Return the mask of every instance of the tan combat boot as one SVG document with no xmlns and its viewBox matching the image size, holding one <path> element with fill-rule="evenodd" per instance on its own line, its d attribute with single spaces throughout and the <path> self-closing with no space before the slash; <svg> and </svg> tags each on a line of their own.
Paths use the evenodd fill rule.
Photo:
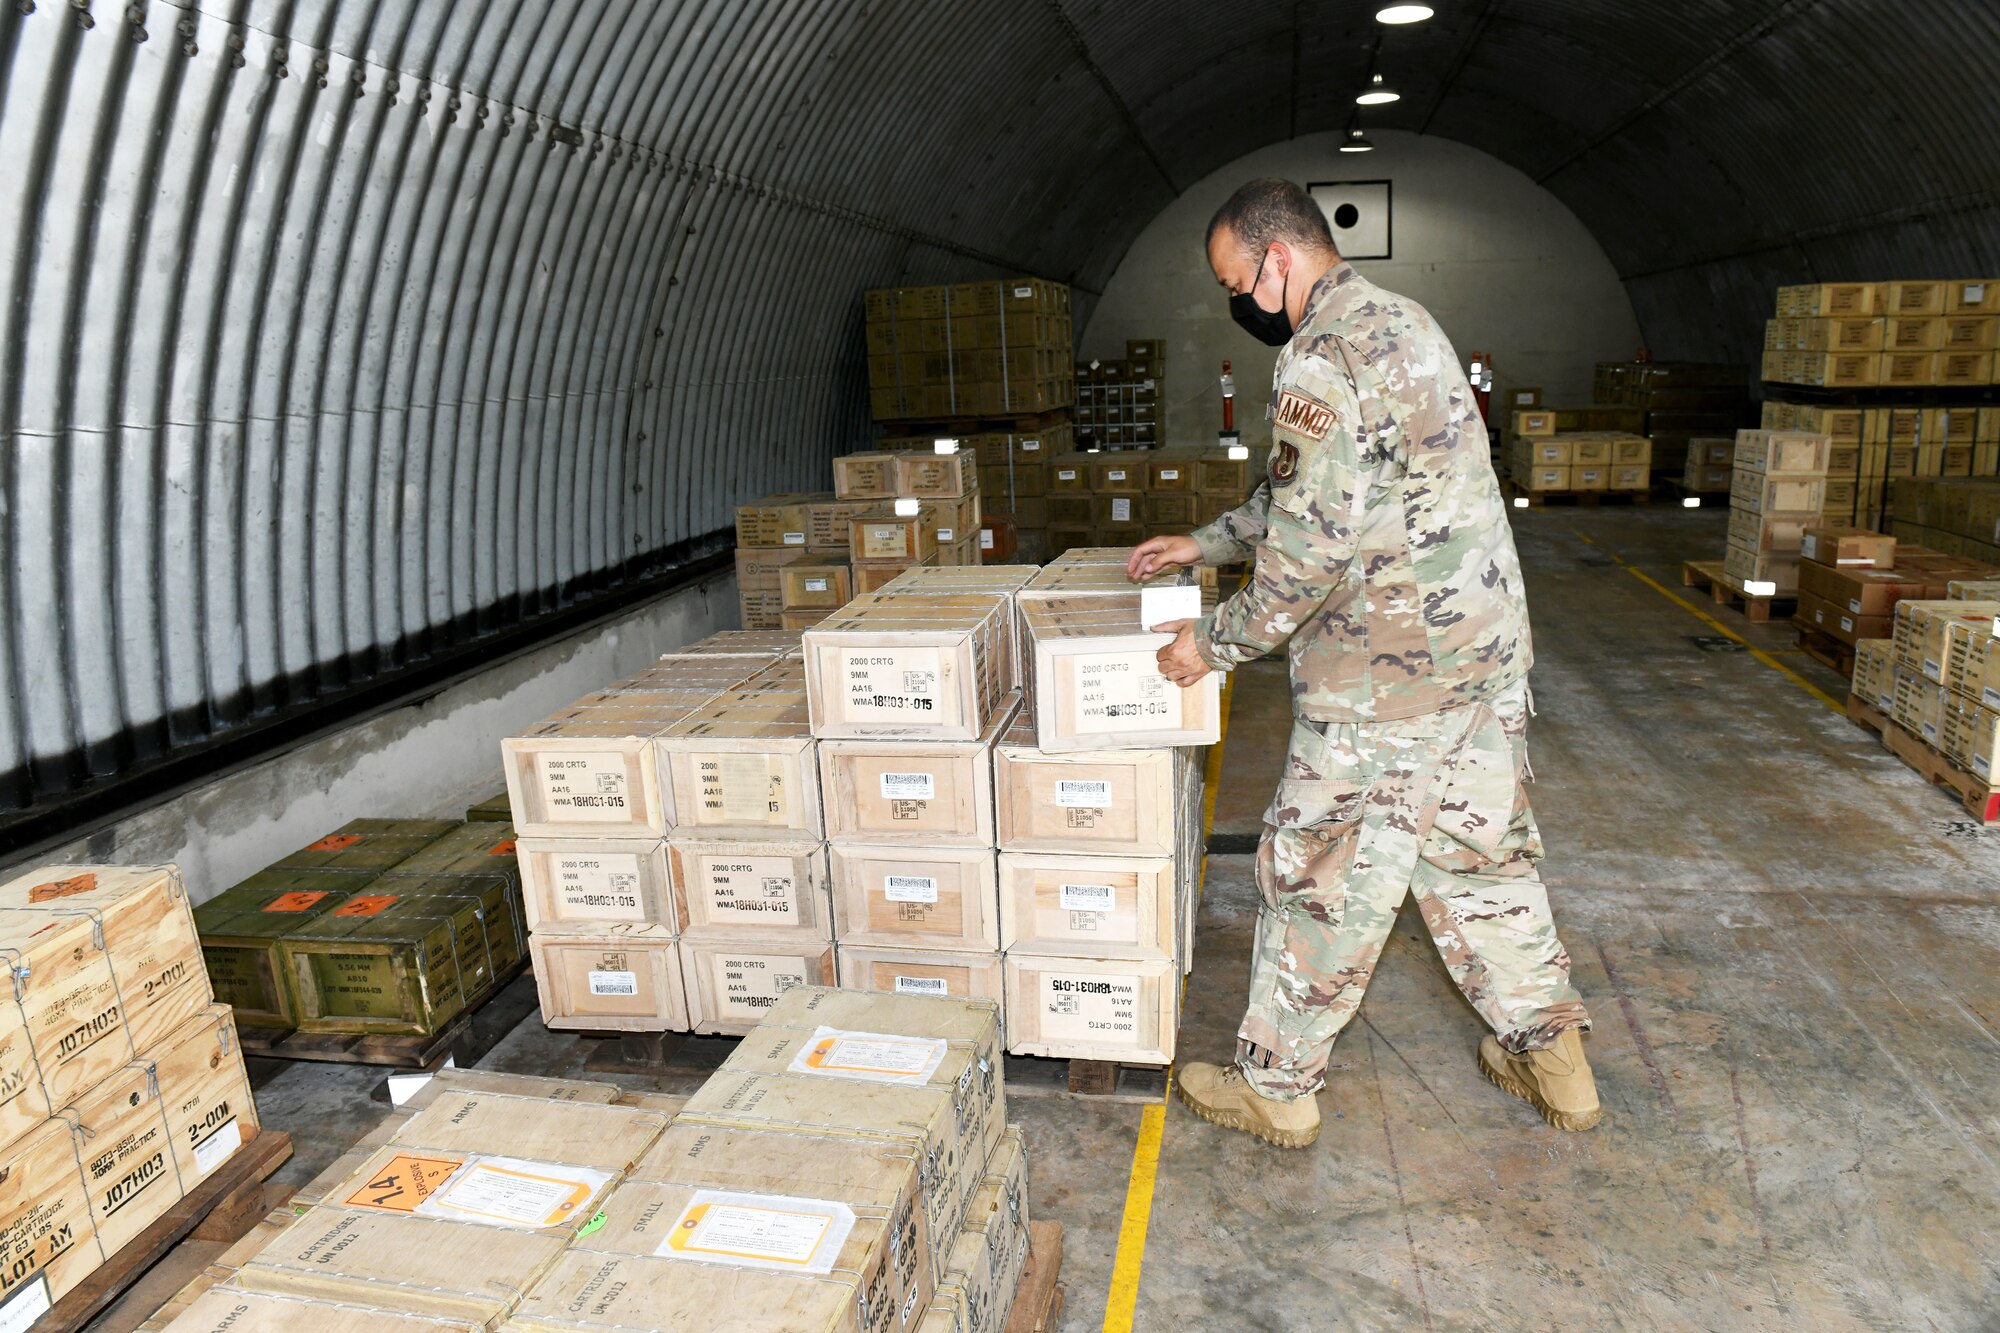
<svg viewBox="0 0 2000 1333">
<path fill-rule="evenodd" d="M 1490 1035 L 1483 1038 L 1479 1047 L 1479 1064 L 1488 1079 L 1505 1091 L 1531 1102 L 1551 1125 L 1564 1130 L 1581 1131 L 1595 1127 L 1603 1116 L 1579 1028 L 1565 1029 L 1550 1047 L 1517 1055 L 1507 1051 Z"/>
<path fill-rule="evenodd" d="M 1233 1064 L 1225 1066 L 1196 1062 L 1179 1067 L 1174 1074 L 1175 1088 L 1181 1100 L 1198 1116 L 1222 1127 L 1242 1130 L 1282 1148 L 1303 1148 L 1315 1142 L 1321 1123 L 1314 1094 L 1286 1102 L 1264 1097 L 1244 1079 L 1241 1069 Z"/>
</svg>

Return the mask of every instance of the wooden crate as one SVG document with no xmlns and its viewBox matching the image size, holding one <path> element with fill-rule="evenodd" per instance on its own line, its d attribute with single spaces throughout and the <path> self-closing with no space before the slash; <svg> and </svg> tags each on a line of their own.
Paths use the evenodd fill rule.
<svg viewBox="0 0 2000 1333">
<path fill-rule="evenodd" d="M 1001 947 L 1049 954 L 1114 955 L 1163 958 L 1178 957 L 1179 920 L 1174 857 L 1091 856 L 1007 851 L 999 856 Z"/>
<path fill-rule="evenodd" d="M 814 733 L 819 738 L 976 739 L 982 734 L 1017 683 L 1018 662 L 1010 599 L 1004 594 L 972 593 L 944 597 L 860 596 L 804 636 L 811 719 Z"/>
<path fill-rule="evenodd" d="M 53 917 L 42 911 L 0 909 L 0 955 L 8 958 L 16 1004 L 0 1007 L 0 1144 L 17 1139 L 56 1109 L 73 1101 L 134 1057 L 125 1009 L 103 945 L 103 935 L 87 916 Z"/>
<path fill-rule="evenodd" d="M 777 842 L 677 837 L 667 843 L 670 876 L 687 936 L 738 939 L 763 937 L 771 948 L 786 940 L 805 947 L 830 937 L 826 845 L 816 840 Z"/>
<path fill-rule="evenodd" d="M 1038 565 L 1010 565 L 948 566 L 916 566 L 902 570 L 879 590 L 887 594 L 954 595 L 968 592 L 1010 594 L 1027 585 L 1039 572 Z"/>
<path fill-rule="evenodd" d="M 579 922 L 536 931 L 529 940 L 543 1021 L 550 1028 L 650 1032 L 687 1031 L 689 1019 L 681 956 L 674 934 L 659 925 L 608 925 Z"/>
<path fill-rule="evenodd" d="M 885 562 L 853 566 L 853 588 L 856 596 L 873 593 L 883 589 L 911 570 L 939 567 L 934 558 L 926 561 Z"/>
<path fill-rule="evenodd" d="M 1002 1328 L 1027 1259 L 1029 1222 L 1026 1153 L 1020 1129 L 1010 1129 L 987 1162 L 969 1201 L 964 1221 L 950 1249 L 946 1277 L 940 1284 L 931 1309 L 947 1308 L 968 1321 L 986 1321 L 992 1328 Z"/>
<path fill-rule="evenodd" d="M 98 1239 L 93 1221 L 90 1192 L 83 1177 L 78 1149 L 68 1120 L 44 1120 L 0 1156 L 0 1252 L 6 1256 L 5 1307 L 9 1314 L 52 1303 L 90 1277 L 107 1256 Z"/>
<path fill-rule="evenodd" d="M 858 1313 L 867 1300 L 858 1275 L 838 1270 L 821 1276 L 629 1254 L 609 1254 L 578 1249 L 563 1256 L 534 1287 L 506 1327 L 518 1333 L 573 1333 L 583 1327 L 642 1329 L 656 1327 L 663 1310 L 726 1311 L 725 1327 L 746 1329 L 826 1330 L 830 1333 L 859 1332 Z M 587 1308 L 593 1323 L 584 1326 L 571 1311 Z"/>
<path fill-rule="evenodd" d="M 974 454 L 962 451 L 949 454 L 911 452 L 895 454 L 898 464 L 894 495 L 933 498 L 954 499 L 977 491 L 977 461 Z"/>
<path fill-rule="evenodd" d="M 684 832 L 749 839 L 789 839 L 824 836 L 820 780 L 806 694 L 787 690 L 735 691 L 718 697 L 665 731 L 655 745 L 662 783 L 670 792 L 676 828 Z"/>
<path fill-rule="evenodd" d="M 1039 748 L 1032 718 L 1016 720 L 994 751 L 994 781 L 998 846 L 1004 850 L 1159 856 L 1174 852 L 1175 750 L 1169 749 L 1096 750 L 1049 754 Z"/>
<path fill-rule="evenodd" d="M 697 657 L 744 657 L 767 660 L 773 660 L 798 653 L 799 647 L 798 635 L 776 631 L 724 630 L 715 632 L 696 642 L 677 648 L 662 658 L 662 662 Z"/>
<path fill-rule="evenodd" d="M 296 996 L 278 946 L 281 939 L 335 909 L 382 874 L 380 870 L 325 868 L 287 869 L 272 868 L 261 871 L 195 908 L 203 961 L 217 1000 L 231 1006 L 245 1026 L 294 1028 L 297 1020 Z"/>
<path fill-rule="evenodd" d="M 516 847 L 522 874 L 526 921 L 531 931 L 574 922 L 660 923 L 676 934 L 682 925 L 671 886 L 664 840 L 520 839 Z"/>
<path fill-rule="evenodd" d="M 434 1316 L 398 1313 L 378 1308 L 246 1290 L 231 1284 L 211 1287 L 188 1303 L 173 1323 L 160 1325 L 177 1333 L 409 1333 L 479 1333 L 475 1324 L 461 1320 L 444 1320 Z M 154 1327 L 149 1323 L 140 1327 L 144 1330 Z"/>
<path fill-rule="evenodd" d="M 225 1005 L 214 1005 L 194 1017 L 160 1043 L 142 1052 L 136 1065 L 147 1071 L 159 1094 L 181 1187 L 189 1191 L 233 1156 L 257 1131 L 260 1123 L 250 1087 L 233 1014 Z"/>
<path fill-rule="evenodd" d="M 1009 1052 L 1018 1054 L 1142 1064 L 1168 1064 L 1173 1059 L 1178 1022 L 1180 970 L 1173 962 L 1043 956 L 1016 951 L 1004 959 Z"/>
<path fill-rule="evenodd" d="M 898 948 L 935 948 L 992 951 L 1000 948 L 995 898 L 995 855 L 991 848 L 877 846 L 834 843 L 828 849 L 832 870 L 834 916 L 841 945 L 866 944 Z"/>
<path fill-rule="evenodd" d="M 280 941 L 279 949 L 297 998 L 297 1026 L 301 1031 L 429 1036 L 437 1032 L 519 956 L 520 925 L 499 882 L 459 889 L 440 879 L 413 877 L 406 883 L 393 883 L 384 875 L 326 915 Z"/>
<path fill-rule="evenodd" d="M 692 1031 L 725 1035 L 743 1035 L 756 1025 L 784 990 L 795 985 L 832 985 L 834 974 L 833 946 L 829 943 L 796 944 L 752 936 L 731 940 L 716 939 L 686 940 L 681 943 Z"/>
<path fill-rule="evenodd" d="M 854 566 L 871 563 L 931 562 L 937 555 L 936 524 L 926 522 L 921 513 L 898 514 L 892 506 L 877 506 L 849 519 L 849 555 Z"/>
<path fill-rule="evenodd" d="M 849 945 L 844 942 L 840 945 L 840 983 L 843 987 L 907 996 L 1003 1000 L 1004 988 L 1001 953 Z"/>
<path fill-rule="evenodd" d="M 83 1171 L 89 1193 L 93 1225 L 107 1256 L 124 1247 L 183 1197 L 183 1187 L 160 1093 L 148 1066 L 136 1063 L 126 1066 L 64 1109 L 61 1116 L 76 1127 Z"/>
<path fill-rule="evenodd" d="M 505 1226 L 451 1222 L 410 1215 L 322 1204 L 308 1209 L 238 1270 L 233 1280 L 245 1289 L 360 1305 L 390 1305 L 406 1313 L 467 1321 L 482 1329 L 497 1326 L 565 1249 L 562 1235 Z"/>
<path fill-rule="evenodd" d="M 585 1167 L 614 1174 L 628 1171 L 651 1148 L 669 1120 L 657 1110 L 577 1099 L 553 1100 L 511 1092 L 457 1086 L 449 1089 L 404 1123 L 394 1133 L 389 1144 L 463 1154 L 511 1154 L 534 1161 Z M 590 1219 L 588 1210 L 570 1220 L 578 1227 Z"/>
<path fill-rule="evenodd" d="M 832 470 L 835 497 L 842 500 L 861 499 L 890 499 L 907 492 L 899 490 L 898 453 L 872 451 L 838 456 L 833 459 Z"/>
<path fill-rule="evenodd" d="M 975 740 L 912 740 L 832 739 L 820 743 L 818 757 L 825 803 L 827 837 L 848 842 L 991 847 L 994 842 L 992 746 L 1014 720 L 1019 696 L 1011 693 L 996 711 L 986 730 Z"/>
<path fill-rule="evenodd" d="M 813 563 L 791 566 L 782 571 L 780 581 L 782 605 L 786 611 L 809 609 L 831 610 L 845 604 L 853 594 L 851 569 L 847 564 Z"/>
<path fill-rule="evenodd" d="M 209 1005 L 213 998 L 185 885 L 175 866 L 135 867 L 60 865 L 40 869 L 0 885 L 0 909 L 45 915 L 51 921 L 86 915 L 97 924 L 122 1001 L 133 1046 L 142 1049 L 159 1041 Z"/>
<path fill-rule="evenodd" d="M 386 870 L 415 854 L 460 826 L 454 820 L 406 820 L 375 818 L 357 818 L 273 863 L 273 868 L 298 869 Z"/>
<path fill-rule="evenodd" d="M 1021 617 L 1032 655 L 1033 706 L 1040 749 L 1051 752 L 1212 744 L 1220 735 L 1220 673 L 1211 672 L 1192 687 L 1178 687 L 1158 673 L 1157 654 L 1172 636 L 1143 630 L 1139 623 L 1140 597 L 1137 593 L 1021 599 Z"/>
</svg>

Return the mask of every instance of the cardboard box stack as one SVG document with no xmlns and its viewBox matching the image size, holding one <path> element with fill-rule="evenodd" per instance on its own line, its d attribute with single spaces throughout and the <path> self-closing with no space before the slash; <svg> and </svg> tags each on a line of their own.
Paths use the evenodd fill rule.
<svg viewBox="0 0 2000 1333">
<path fill-rule="evenodd" d="M 1731 492 L 1731 515 L 1724 573 L 1750 595 L 1792 595 L 1798 588 L 1800 553 L 1806 529 L 1821 525 L 1829 440 L 1814 433 L 1746 430 L 1738 432 Z"/>
<path fill-rule="evenodd" d="M 1895 538 L 1855 527 L 1807 527 L 1802 539 L 1796 626 L 1855 648 L 1870 639 L 1890 639 L 1897 607 L 1904 601 L 1946 599 L 1954 586 L 1995 574 L 1993 567 L 1965 558 L 1898 542 Z"/>
<path fill-rule="evenodd" d="M 296 1200 L 296 1216 L 264 1223 L 262 1245 L 219 1266 L 219 1280 L 163 1326 L 175 1333 L 280 1333 L 289 1329 L 406 1330 L 667 1328 L 728 1326 L 837 1333 L 996 1329 L 1005 1324 L 1028 1253 L 1027 1163 L 1021 1131 L 1007 1125 L 997 1005 L 802 987 L 790 988 L 698 1093 L 685 1101 L 588 1082 L 444 1071 L 350 1155 Z"/>
<path fill-rule="evenodd" d="M 1894 489 L 1905 478 L 1990 477 L 2000 473 L 2000 409 L 1972 404 L 1956 406 L 1883 405 L 1871 406 L 1833 406 L 1793 403 L 1770 399 L 1763 406 L 1765 428 L 1810 430 L 1828 435 L 1832 443 L 1823 517 L 1829 522 L 1884 528 L 1892 522 Z"/>
<path fill-rule="evenodd" d="M 0 947 L 9 959 L 10 999 L 0 1013 L 0 1241 L 7 1259 L 0 1322 L 23 1330 L 254 1138 L 258 1123 L 231 1011 L 214 1003 L 185 887 L 174 867 L 45 866 L 0 885 Z"/>
<path fill-rule="evenodd" d="M 684 956 L 703 946 L 682 942 L 684 927 L 702 939 L 744 918 L 812 932 L 825 924 L 815 896 L 824 880 L 815 855 L 818 809 L 797 664 L 796 634 L 735 630 L 687 647 L 502 743 L 543 1021 L 554 1027 L 658 1032 L 688 1030 L 694 987 L 683 983 Z M 713 866 L 698 855 L 722 843 L 774 843 Z"/>
<path fill-rule="evenodd" d="M 2000 345 L 2000 278 L 1880 282 L 1842 282 L 1779 287 L 1775 318 L 1767 322 L 1762 372 L 1765 382 L 1846 389 L 1989 385 L 1995 383 L 1995 351 Z"/>
<path fill-rule="evenodd" d="M 1756 419 L 1749 395 L 1750 372 L 1748 366 L 1687 362 L 1600 362 L 1596 368 L 1593 397 L 1600 404 L 1615 404 L 1643 411 L 1643 421 L 1632 429 L 1652 440 L 1652 466 L 1667 477 L 1683 476 L 1690 442 L 1693 438 L 1726 436 Z"/>
<path fill-rule="evenodd" d="M 1577 494 L 1597 492 L 1646 493 L 1651 487 L 1651 442 L 1641 435 L 1616 430 L 1564 432 L 1558 428 L 1563 412 L 1547 408 L 1514 412 L 1508 467 L 1509 478 L 1519 491 L 1538 494 Z"/>
<path fill-rule="evenodd" d="M 1066 285 L 1032 277 L 946 285 L 868 290 L 864 299 L 872 416 L 879 422 L 919 419 L 1007 417 L 1069 407 L 1075 400 L 1070 291 Z"/>
<path fill-rule="evenodd" d="M 1087 448 L 1109 451 L 1156 448 L 1164 439 L 1164 343 L 1156 339 L 1127 341 L 1124 359 L 1092 359 L 1075 363 L 1076 391 L 1075 424 L 1078 443 Z"/>
<path fill-rule="evenodd" d="M 2000 794 L 1995 781 L 1996 740 L 2000 740 L 2000 653 L 1994 633 L 2000 600 L 1991 600 L 1997 584 L 1991 579 L 1955 582 L 1947 599 L 1907 599 L 1896 605 L 1891 638 L 1866 640 L 1857 651 L 1853 687 L 1854 700 L 1881 714 L 1905 736 L 1919 742 L 1963 779 L 1954 784 L 1967 798 L 1967 804 L 1989 821 L 2000 813 Z"/>
<path fill-rule="evenodd" d="M 1047 546 L 1053 559 L 1075 548 L 1130 547 L 1155 534 L 1185 534 L 1242 504 L 1254 487 L 1254 463 L 1248 455 L 1234 459 L 1227 448 L 1172 448 L 1144 452 L 1126 451 L 1063 454 L 1049 461 Z"/>
</svg>

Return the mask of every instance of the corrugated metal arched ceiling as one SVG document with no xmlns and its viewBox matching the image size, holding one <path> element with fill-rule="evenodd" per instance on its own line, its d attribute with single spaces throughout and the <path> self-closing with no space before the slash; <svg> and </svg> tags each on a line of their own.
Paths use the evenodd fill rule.
<svg viewBox="0 0 2000 1333">
<path fill-rule="evenodd" d="M 1405 98 L 1364 122 L 1447 135 L 1491 152 L 1541 179 L 1594 228 L 1627 278 L 1655 348 L 1673 355 L 1745 355 L 1773 284 L 1814 274 L 1888 276 L 1996 270 L 1990 70 L 2000 49 L 2000 11 L 1989 5 L 1803 0 L 1439 0 L 1431 23 L 1384 33 L 1369 3 L 1034 0 L 217 0 L 212 5 L 15 0 L 0 11 L 0 286 L 0 484 L 7 555 L 0 576 L 0 807 L 22 808 L 414 664 L 478 649 L 483 637 L 714 545 L 741 497 L 818 480 L 827 454 L 865 435 L 858 292 L 869 285 L 1035 272 L 1098 288 L 1146 221 L 1184 186 L 1260 144 L 1345 124 L 1374 54 Z"/>
</svg>

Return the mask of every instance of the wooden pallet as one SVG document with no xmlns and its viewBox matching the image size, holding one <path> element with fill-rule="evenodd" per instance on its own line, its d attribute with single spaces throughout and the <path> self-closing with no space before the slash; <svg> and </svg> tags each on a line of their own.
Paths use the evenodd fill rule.
<svg viewBox="0 0 2000 1333">
<path fill-rule="evenodd" d="M 1727 575 L 1721 561 L 1687 561 L 1682 565 L 1682 581 L 1684 586 L 1706 588 L 1715 604 L 1739 609 L 1751 623 L 1769 623 L 1778 607 L 1794 608 L 1797 600 L 1795 593 L 1764 595 L 1749 595 L 1739 583 Z"/>
<path fill-rule="evenodd" d="M 1004 1057 L 1004 1073 L 1008 1096 L 1081 1098 L 1133 1104 L 1163 1103 L 1166 1095 L 1167 1067 L 1080 1059 L 1065 1059 L 1009 1054 Z"/>
<path fill-rule="evenodd" d="M 1060 1281 L 1064 1239 L 1062 1224 L 1053 1221 L 1035 1220 L 1029 1223 L 1029 1254 L 1017 1285 L 1014 1301 L 1002 1333 L 1052 1333 L 1060 1320 L 1065 1300 L 1065 1290 Z"/>
<path fill-rule="evenodd" d="M 1883 746 L 1934 785 L 1946 787 L 1956 795 L 1970 816 L 1982 825 L 2000 824 L 2000 791 L 1993 790 L 1985 780 L 1956 768 L 1941 754 L 1858 696 L 1850 694 L 1846 709 L 1849 720 L 1879 736 Z"/>
<path fill-rule="evenodd" d="M 1808 656 L 1840 674 L 1852 679 L 1856 650 L 1854 646 L 1826 633 L 1821 629 L 1795 616 L 1792 623 L 1798 632 L 1800 649 Z"/>
<path fill-rule="evenodd" d="M 529 967 L 525 957 L 509 969 L 438 1032 L 427 1036 L 306 1032 L 293 1029 L 247 1027 L 238 1030 L 245 1056 L 281 1060 L 377 1065 L 396 1068 L 433 1069 L 449 1055 L 458 1054 L 461 1064 L 469 1064 L 505 1034 L 503 1029 L 481 1048 L 472 1040 L 479 1012 Z"/>
<path fill-rule="evenodd" d="M 1509 482 L 1502 488 L 1510 505 L 1514 507 L 1540 508 L 1550 506 L 1597 507 L 1608 505 L 1648 505 L 1651 501 L 1650 491 L 1532 491 L 1521 488 Z"/>
<path fill-rule="evenodd" d="M 195 1233 L 205 1240 L 234 1241 L 249 1233 L 265 1216 L 264 1183 L 294 1153 L 290 1134 L 264 1127 L 247 1139 L 234 1155 L 144 1231 L 132 1239 L 32 1325 L 36 1333 L 69 1333 L 87 1326 L 185 1238 Z"/>
</svg>

